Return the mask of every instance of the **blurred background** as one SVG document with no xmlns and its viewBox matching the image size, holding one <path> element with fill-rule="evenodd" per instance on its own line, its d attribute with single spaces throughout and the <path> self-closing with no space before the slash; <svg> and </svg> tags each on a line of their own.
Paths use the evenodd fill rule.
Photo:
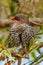
<svg viewBox="0 0 43 65">
<path fill-rule="evenodd" d="M 27 18 L 43 18 L 43 0 L 0 0 L 0 21 L 5 19 L 10 19 L 10 17 L 15 16 L 17 14 L 23 13 Z M 22 62 L 21 65 L 43 65 L 43 47 L 39 49 L 38 51 L 36 50 L 34 51 L 28 55 L 28 60 L 27 59 L 22 58 Z M 36 44 L 40 42 L 43 42 L 43 35 L 40 35 L 40 37 L 38 39 L 35 39 L 36 42 Z M 42 63 L 39 64 L 34 64 L 35 61 L 34 61 L 31 63 L 32 60 L 36 60 L 36 57 L 38 58 L 38 56 L 40 56 L 39 59 L 37 61 L 39 60 L 39 62 L 42 62 Z M 4 63 L 8 61 L 6 60 L 3 62 L 3 61 L 0 61 L 0 65 L 3 65 Z M 18 61 L 16 61 L 17 62 L 12 64 L 12 65 L 17 65 L 17 63 Z M 39 53 L 39 50 L 40 50 L 41 53 L 42 53 L 42 55 Z M 43 29 L 42 30 L 43 31 Z M 36 62 L 36 63 L 38 63 Z M 1 23 L 1 22 L 0 23 Z M 1 34 L 1 33 L 0 33 Z M 7 33 L 8 34 L 8 33 Z M 1 35 L 0 35 L 1 36 Z M 5 35 L 4 35 L 5 36 Z M 41 37 L 41 38 L 40 37 Z M 40 55 L 41 55 L 41 56 Z M 40 59 L 41 58 L 41 59 Z M 30 62 L 30 63 L 29 63 Z M 32 64 L 33 63 L 33 64 Z"/>
<path fill-rule="evenodd" d="M 0 19 L 6 18 L 14 15 L 18 13 L 22 13 L 26 15 L 28 17 L 33 17 L 31 18 L 36 17 L 43 17 L 43 0 L 0 0 Z"/>
</svg>

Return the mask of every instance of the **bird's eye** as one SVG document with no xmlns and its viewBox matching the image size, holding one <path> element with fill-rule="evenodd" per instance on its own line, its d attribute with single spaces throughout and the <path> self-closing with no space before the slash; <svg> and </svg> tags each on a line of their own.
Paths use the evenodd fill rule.
<svg viewBox="0 0 43 65">
<path fill-rule="evenodd" d="M 15 20 L 19 20 L 19 17 L 17 16 L 15 16 Z"/>
</svg>

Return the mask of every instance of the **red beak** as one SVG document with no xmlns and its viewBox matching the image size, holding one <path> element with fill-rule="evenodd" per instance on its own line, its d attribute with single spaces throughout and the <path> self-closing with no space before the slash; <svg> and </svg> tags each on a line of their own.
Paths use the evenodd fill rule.
<svg viewBox="0 0 43 65">
<path fill-rule="evenodd" d="M 13 21 L 15 21 L 15 18 L 13 17 L 10 19 Z"/>
</svg>

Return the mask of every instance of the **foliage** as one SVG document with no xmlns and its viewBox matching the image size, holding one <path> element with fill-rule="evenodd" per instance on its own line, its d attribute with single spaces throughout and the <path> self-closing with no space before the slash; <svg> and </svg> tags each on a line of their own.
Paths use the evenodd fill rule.
<svg viewBox="0 0 43 65">
<path fill-rule="evenodd" d="M 10 10 L 12 15 L 16 14 L 14 12 L 15 6 L 14 5 L 16 2 L 19 7 L 19 1 L 17 0 L 12 0 L 10 6 Z"/>
<path fill-rule="evenodd" d="M 5 0 L 2 0 L 2 4 L 3 2 L 5 6 L 9 7 L 9 3 Z"/>
<path fill-rule="evenodd" d="M 12 15 L 16 14 L 14 13 L 15 9 L 15 5 L 16 3 L 18 7 L 20 5 L 18 0 L 10 0 L 11 2 L 10 4 L 8 1 L 4 0 L 2 0 L 2 2 L 5 6 L 9 7 L 11 14 Z"/>
<path fill-rule="evenodd" d="M 28 48 L 29 50 L 27 52 L 26 50 L 27 48 L 25 44 L 25 48 L 22 49 L 23 53 L 24 52 L 26 51 L 25 55 L 26 54 L 28 57 L 29 53 L 32 57 L 33 59 L 34 57 L 34 61 L 31 62 L 30 65 L 33 64 L 38 61 L 38 60 L 42 58 L 42 55 L 39 56 L 37 60 L 37 58 L 34 51 L 37 50 L 40 55 L 39 46 L 40 48 L 40 43 L 36 44 L 35 43 L 35 39 L 33 38 L 30 40 L 30 44 Z M 9 47 L 6 48 L 6 47 L 3 43 L 1 44 L 5 46 L 0 47 L 0 52 L 1 50 L 0 56 L 0 58 L 2 54 L 3 55 L 4 54 L 8 59 L 12 59 L 10 60 L 14 62 L 17 61 L 12 57 L 11 52 L 9 54 L 9 51 L 16 51 L 18 49 L 14 47 L 15 48 L 11 47 L 13 48 Z M 16 55 L 14 55 L 15 59 L 16 57 L 20 58 L 18 57 L 23 58 L 24 58 L 28 59 L 29 58 L 25 56 L 25 58 L 23 54 L 22 56 L 22 51 L 20 55 L 19 51 L 17 54 L 17 52 L 13 53 L 15 52 L 12 53 Z M 10 39 L 8 35 L 6 42 L 5 40 L 5 43 L 9 45 L 8 43 Z M 1 30 L 5 32 L 6 31 L 7 33 L 7 30 L 5 29 L 3 29 Z M 4 37 L 2 37 L 0 43 L 1 43 Z M 41 38 L 39 37 L 38 37 L 39 40 Z M 37 38 L 37 36 L 35 37 Z M 43 44 L 43 43 L 42 42 L 42 44 Z M 23 50 L 24 50 L 25 51 L 23 51 Z M 10 56 L 9 57 L 9 55 L 10 55 Z"/>
<path fill-rule="evenodd" d="M 43 1 L 37 0 L 39 1 L 35 0 L 37 1 L 32 0 L 34 1 L 31 0 L 27 1 L 29 0 L 26 1 L 22 0 L 24 1 L 20 0 L 9 0 L 11 1 L 6 0 L 2 0 L 2 2 L 6 8 L 7 5 L 7 9 L 8 7 L 11 13 L 11 15 L 13 15 L 17 13 L 23 13 L 24 14 L 28 17 L 42 17 L 43 15 Z M 34 13 L 33 11 L 34 9 Z M 20 3 L 20 1 L 21 1 L 21 2 Z M 37 4 L 37 5 L 36 6 L 36 4 Z M 22 6 L 21 7 L 21 5 L 22 5 Z"/>
<path fill-rule="evenodd" d="M 34 58 L 34 60 L 31 62 L 30 65 L 34 65 L 34 63 L 37 63 L 37 62 L 39 59 L 43 58 L 43 55 L 41 55 L 39 48 L 43 47 L 43 41 L 42 44 L 40 43 L 37 44 L 35 43 L 35 39 L 40 39 L 41 37 L 39 35 L 37 35 L 29 41 L 30 42 L 28 48 L 26 47 L 26 45 L 24 45 L 24 48 L 21 49 L 18 53 L 16 52 L 15 53 L 13 51 L 18 51 L 18 48 L 16 48 L 14 47 L 12 48 L 9 46 L 9 40 L 11 39 L 9 38 L 8 34 L 9 34 L 9 31 L 3 28 L 3 29 L 2 28 L 0 29 L 3 32 L 3 36 L 0 38 L 0 57 L 2 57 L 4 53 L 4 56 L 6 56 L 8 59 L 11 59 L 11 61 L 16 62 L 15 58 L 18 59 L 18 58 L 26 58 L 26 59 L 30 59 L 27 57 L 30 54 L 32 56 L 32 58 Z M 28 0 L 29 2 L 26 1 L 24 0 L 23 0 L 23 2 L 21 3 L 19 2 L 19 0 L 0 0 L 3 3 L 4 7 L 6 7 L 10 9 L 11 15 L 12 16 L 18 13 L 22 13 L 25 14 L 29 18 L 29 17 L 32 17 L 32 18 L 37 17 L 38 18 L 38 17 L 42 17 L 43 16 L 43 14 L 42 14 L 43 12 L 42 11 L 43 11 L 43 2 L 42 2 L 42 5 L 41 2 L 40 2 L 41 0 L 40 0 L 36 2 L 36 0 Z M 35 52 L 34 52 L 36 49 L 37 51 L 40 55 L 39 57 L 36 57 Z M 39 28 L 37 26 L 36 29 L 35 29 L 36 31 L 35 32 L 38 32 L 39 31 Z M 41 29 L 42 29 L 42 33 L 43 33 L 43 25 L 42 25 Z M 15 58 L 13 58 L 12 54 L 14 55 Z M 2 59 L 3 60 L 2 58 L 0 58 L 0 60 Z M 16 10 L 16 13 L 15 13 L 15 10 Z M 1 6 L 0 6 L 1 9 Z M 41 12 L 41 15 L 40 15 Z M 10 2 L 10 1 L 12 1 Z M 36 4 L 38 4 L 36 5 Z M 16 9 L 16 8 L 18 8 Z M 6 33 L 4 34 L 4 33 Z M 7 34 L 5 35 L 5 34 Z M 27 50 L 27 49 L 29 49 Z M 10 51 L 12 51 L 10 52 Z M 20 0 L 21 1 L 21 0 Z M 22 5 L 22 6 L 21 6 Z M 1 12 L 1 11 L 0 11 Z M 34 12 L 33 12 L 34 11 Z M 43 23 L 42 23 L 43 24 Z M 22 52 L 21 52 L 22 51 Z M 12 53 L 11 52 L 12 52 Z"/>
</svg>

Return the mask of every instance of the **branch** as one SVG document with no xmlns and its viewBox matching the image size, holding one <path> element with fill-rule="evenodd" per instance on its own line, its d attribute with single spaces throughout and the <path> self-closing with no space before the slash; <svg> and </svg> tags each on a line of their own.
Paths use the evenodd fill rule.
<svg viewBox="0 0 43 65">
<path fill-rule="evenodd" d="M 43 24 L 42 25 L 43 21 L 42 23 L 43 19 L 40 20 L 40 17 L 38 21 L 37 17 L 36 19 L 32 18 L 34 19 L 30 18 L 29 20 L 29 24 L 33 26 L 42 26 Z M 11 25 L 13 23 L 15 23 L 11 21 L 13 20 L 7 19 L 3 19 L 5 20 L 0 20 L 0 27 L 7 27 Z M 36 21 L 36 22 L 35 23 L 35 21 Z"/>
<path fill-rule="evenodd" d="M 22 48 L 17 52 L 16 53 L 13 47 L 12 49 L 10 48 L 6 49 L 8 48 L 4 48 L 4 50 L 2 50 L 3 54 L 5 49 L 7 52 L 7 49 L 10 53 L 12 57 L 22 58 L 26 58 L 27 57 L 22 55 L 26 54 L 25 50 Z M 43 42 L 37 45 L 38 46 L 37 49 L 41 48 L 42 46 L 43 48 Z M 27 48 L 27 52 L 29 52 L 30 51 L 31 53 L 30 49 Z M 2 47 L 1 45 L 0 48 Z M 1 51 L 0 53 L 1 55 Z M 3 47 L 4 47 L 4 46 L 3 45 Z M 33 49 L 34 49 L 34 48 L 33 47 Z M 3 58 L 3 55 L 2 56 Z M 5 59 L 5 56 L 4 57 Z M 2 58 L 2 60 L 3 60 L 3 59 Z"/>
<path fill-rule="evenodd" d="M 21 58 L 18 58 L 18 65 L 21 65 Z"/>
<path fill-rule="evenodd" d="M 11 25 L 12 23 L 13 22 L 9 19 L 4 19 L 6 20 L 0 20 L 0 28 L 3 27 L 1 28 L 6 27 L 7 27 Z"/>
<path fill-rule="evenodd" d="M 30 63 L 30 65 L 35 64 L 37 62 L 38 64 L 38 60 L 43 57 L 43 55 L 39 55 L 41 56 L 38 56 L 35 60 Z"/>
<path fill-rule="evenodd" d="M 40 63 L 41 62 L 43 62 L 43 58 L 42 60 L 40 60 L 35 64 L 33 65 L 36 65 Z"/>
</svg>

